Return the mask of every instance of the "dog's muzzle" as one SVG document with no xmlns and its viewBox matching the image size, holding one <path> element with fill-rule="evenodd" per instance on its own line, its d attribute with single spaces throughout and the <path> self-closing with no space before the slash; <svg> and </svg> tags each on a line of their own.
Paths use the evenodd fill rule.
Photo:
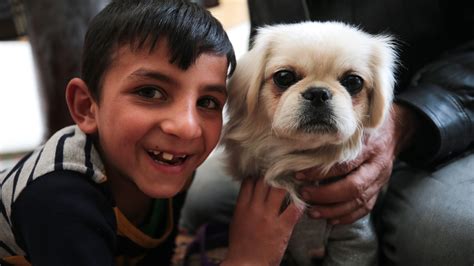
<svg viewBox="0 0 474 266">
<path fill-rule="evenodd" d="M 315 133 L 324 134 L 337 132 L 336 124 L 334 119 L 333 110 L 331 106 L 331 100 L 333 96 L 329 89 L 322 87 L 311 87 L 301 93 L 303 99 L 303 103 L 301 107 L 301 114 L 298 128 L 306 133 Z"/>
</svg>

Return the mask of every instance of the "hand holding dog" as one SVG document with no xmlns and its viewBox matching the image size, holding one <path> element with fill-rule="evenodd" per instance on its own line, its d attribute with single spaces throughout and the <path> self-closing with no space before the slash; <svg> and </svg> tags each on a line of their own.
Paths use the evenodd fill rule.
<svg viewBox="0 0 474 266">
<path fill-rule="evenodd" d="M 350 224 L 368 214 L 373 208 L 381 188 L 387 183 L 391 174 L 393 162 L 398 153 L 408 145 L 415 129 L 415 125 L 412 114 L 404 107 L 395 103 L 389 117 L 377 131 L 370 135 L 365 136 L 363 150 L 355 160 L 334 166 L 325 176 L 316 168 L 309 169 L 299 173 L 296 177 L 300 179 L 321 180 L 334 176 L 347 176 L 331 184 L 316 186 L 305 186 L 301 192 L 305 201 L 313 205 L 307 212 L 314 218 L 321 218 L 328 219 L 331 224 Z"/>
<path fill-rule="evenodd" d="M 279 265 L 281 261 L 291 235 L 293 228 L 301 216 L 302 212 L 292 203 L 282 212 L 280 210 L 286 195 L 286 190 L 275 188 L 266 185 L 262 178 L 256 181 L 253 179 L 249 178 L 243 181 L 234 214 L 233 220 L 231 224 L 229 240 L 229 248 L 226 260 L 220 265 Z"/>
</svg>

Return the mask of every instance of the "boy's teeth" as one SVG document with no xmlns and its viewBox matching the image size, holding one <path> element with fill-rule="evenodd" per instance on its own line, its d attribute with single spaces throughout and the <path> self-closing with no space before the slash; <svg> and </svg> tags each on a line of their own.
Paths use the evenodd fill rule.
<svg viewBox="0 0 474 266">
<path fill-rule="evenodd" d="M 153 155 L 155 161 L 159 161 L 169 163 L 173 163 L 175 164 L 181 162 L 187 158 L 187 155 L 175 155 L 165 152 L 153 150 L 148 150 L 149 153 Z"/>
<path fill-rule="evenodd" d="M 173 159 L 174 156 L 171 154 L 164 152 L 162 154 L 162 158 L 166 160 L 170 160 L 169 161 Z"/>
</svg>

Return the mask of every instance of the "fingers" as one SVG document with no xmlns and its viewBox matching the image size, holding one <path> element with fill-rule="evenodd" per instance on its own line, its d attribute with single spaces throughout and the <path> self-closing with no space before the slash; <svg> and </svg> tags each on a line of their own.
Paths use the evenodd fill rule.
<svg viewBox="0 0 474 266">
<path fill-rule="evenodd" d="M 285 203 L 287 191 L 283 189 L 272 187 L 269 190 L 266 202 L 269 206 L 273 206 L 277 207 L 278 205 L 278 208 L 274 208 L 272 209 L 276 212 L 272 213 L 275 215 L 279 215 L 280 213 L 281 206 Z"/>
<path fill-rule="evenodd" d="M 287 228 L 293 228 L 300 218 L 304 212 L 303 209 L 298 208 L 294 203 L 290 203 L 280 216 L 280 218 L 284 221 Z"/>
<path fill-rule="evenodd" d="M 323 218 L 328 219 L 331 223 L 336 224 L 340 223 L 344 224 L 351 223 L 368 214 L 373 208 L 379 192 L 384 185 L 388 181 L 392 167 L 386 167 L 374 160 L 366 162 L 355 171 L 350 174 L 343 179 L 327 185 L 316 187 L 305 187 L 302 191 L 303 198 L 309 203 L 313 205 L 308 211 L 309 216 L 313 218 Z"/>
<path fill-rule="evenodd" d="M 285 199 L 287 194 L 286 190 L 269 186 L 262 178 L 257 179 L 247 178 L 242 181 L 242 183 L 237 201 L 237 205 L 244 207 L 251 205 L 254 207 L 270 212 L 275 209 L 274 214 L 278 215 L 280 212 L 280 208 Z"/>
<path fill-rule="evenodd" d="M 379 177 L 380 171 L 377 164 L 368 162 L 362 165 L 356 170 L 341 180 L 322 186 L 307 186 L 302 189 L 301 193 L 305 201 L 311 204 L 331 204 L 349 201 L 359 198 L 363 198 L 367 200 L 375 193 L 373 191 L 367 191 L 368 188 L 374 184 L 379 185 L 374 181 Z M 380 188 L 379 186 L 376 190 Z M 372 194 L 367 193 L 371 192 Z"/>
<path fill-rule="evenodd" d="M 248 205 L 252 200 L 252 196 L 254 193 L 255 181 L 251 178 L 247 178 L 242 181 L 239 193 L 237 200 L 237 206 Z"/>
<path fill-rule="evenodd" d="M 312 206 L 307 212 L 310 217 L 315 218 L 322 218 L 329 219 L 333 223 L 351 223 L 357 219 L 362 217 L 369 213 L 373 209 L 376 200 L 378 196 L 378 192 L 373 194 L 367 200 L 360 198 L 345 202 L 336 204 Z"/>
<path fill-rule="evenodd" d="M 281 216 L 284 220 L 288 220 L 288 225 L 293 227 L 295 222 L 298 220 L 302 212 L 294 203 L 290 203 L 281 214 L 281 209 L 287 199 L 287 190 L 280 188 L 272 187 L 265 182 L 263 178 L 259 178 L 258 180 L 250 182 L 246 179 L 242 185 L 241 191 L 242 197 L 247 200 L 242 202 L 245 203 L 250 204 L 264 212 L 275 217 Z"/>
<path fill-rule="evenodd" d="M 361 205 L 358 209 L 343 216 L 334 218 L 333 219 L 329 219 L 329 223 L 334 224 L 350 224 L 363 217 L 367 215 L 373 208 L 377 199 L 377 195 L 376 195 L 370 199 L 367 203 Z"/>
<path fill-rule="evenodd" d="M 253 200 L 254 202 L 263 203 L 265 202 L 270 191 L 270 187 L 264 180 L 264 178 L 258 178 L 256 181 L 254 188 L 253 197 L 254 198 Z"/>
<path fill-rule="evenodd" d="M 248 179 L 243 182 L 239 198 L 239 202 L 234 214 L 231 225 L 229 237 L 229 247 L 226 260 L 234 263 L 228 265 L 278 265 L 285 251 L 294 226 L 301 215 L 301 211 L 293 204 L 289 204 L 284 211 L 280 214 L 281 206 L 285 199 L 286 190 L 271 187 L 264 182 L 263 178 L 253 181 Z"/>
<path fill-rule="evenodd" d="M 310 207 L 307 211 L 308 215 L 313 218 L 318 218 L 335 219 L 341 216 L 346 215 L 360 208 L 360 200 L 353 200 L 337 204 L 323 205 L 314 206 Z"/>
<path fill-rule="evenodd" d="M 301 193 L 304 200 L 308 203 L 313 205 L 316 204 L 331 204 L 348 201 L 356 198 L 365 191 L 363 180 L 358 176 L 349 176 L 345 178 L 333 183 L 327 185 L 321 186 L 308 186 L 303 188 Z"/>
</svg>

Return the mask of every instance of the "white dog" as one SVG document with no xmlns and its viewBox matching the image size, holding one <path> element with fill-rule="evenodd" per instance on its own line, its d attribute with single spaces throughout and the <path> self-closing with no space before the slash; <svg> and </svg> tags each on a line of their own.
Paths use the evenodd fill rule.
<svg viewBox="0 0 474 266">
<path fill-rule="evenodd" d="M 346 24 L 335 22 L 304 22 L 304 23 L 269 26 L 259 29 L 252 49 L 239 60 L 236 71 L 228 83 L 228 121 L 225 126 L 222 142 L 225 148 L 229 173 L 237 179 L 264 176 L 265 181 L 273 186 L 285 188 L 294 202 L 301 208 L 306 207 L 298 193 L 299 183 L 294 177 L 297 171 L 317 166 L 327 170 L 336 163 L 353 159 L 360 153 L 363 134 L 369 134 L 382 124 L 390 109 L 393 93 L 396 56 L 392 39 L 388 36 L 373 36 Z M 324 238 L 331 238 L 326 233 L 322 233 Z M 294 232 L 292 241 L 298 233 Z M 332 258 L 333 262 L 341 258 Z M 327 239 L 322 243 L 327 246 Z"/>
</svg>

